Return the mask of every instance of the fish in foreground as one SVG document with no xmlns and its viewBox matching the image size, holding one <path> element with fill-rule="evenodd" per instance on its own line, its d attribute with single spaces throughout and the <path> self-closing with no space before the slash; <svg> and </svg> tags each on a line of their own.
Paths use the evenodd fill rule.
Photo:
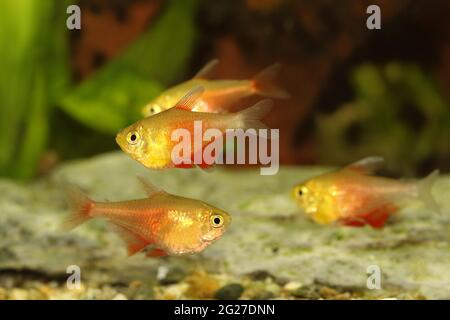
<svg viewBox="0 0 450 320">
<path fill-rule="evenodd" d="M 240 99 L 252 95 L 258 95 L 264 97 L 285 99 L 290 96 L 286 91 L 274 84 L 274 80 L 280 68 L 280 64 L 274 64 L 268 67 L 258 74 L 251 80 L 208 80 L 208 76 L 218 63 L 217 59 L 210 62 L 195 75 L 194 78 L 168 89 L 162 93 L 143 108 L 142 113 L 144 117 L 150 116 L 171 108 L 189 91 L 198 86 L 202 86 L 205 90 L 201 98 L 196 101 L 191 111 L 202 112 L 223 113 L 227 112 L 232 105 Z"/>
<path fill-rule="evenodd" d="M 339 170 L 327 173 L 313 178 L 294 187 L 292 191 L 292 195 L 297 203 L 311 219 L 320 224 L 337 223 L 352 226 L 362 226 L 368 224 L 375 228 L 382 228 L 389 216 L 397 212 L 401 201 L 408 198 L 416 198 L 422 201 L 431 210 L 439 212 L 439 208 L 431 194 L 431 189 L 438 175 L 437 170 L 422 180 L 410 181 L 401 181 L 388 178 L 373 176 L 374 171 L 385 161 L 380 157 L 368 157 L 347 166 Z"/>
<path fill-rule="evenodd" d="M 262 100 L 254 105 L 237 113 L 221 114 L 201 112 L 191 112 L 205 90 L 201 87 L 196 87 L 189 92 L 172 108 L 165 111 L 138 121 L 132 125 L 120 131 L 116 137 L 116 141 L 123 151 L 145 166 L 152 169 L 175 168 L 192 168 L 196 166 L 207 168 L 211 165 L 203 161 L 203 151 L 211 141 L 204 141 L 201 136 L 201 145 L 191 147 L 191 164 L 174 161 L 172 151 L 179 141 L 172 141 L 173 130 L 188 129 L 192 141 L 196 140 L 195 122 L 201 123 L 203 132 L 210 128 L 218 129 L 221 133 L 225 133 L 227 129 L 270 129 L 260 121 L 270 110 L 273 104 L 272 100 L 268 99 Z M 194 158 L 200 158 L 200 163 L 194 163 Z M 217 153 L 216 157 L 222 156 Z M 201 157 L 195 155 L 200 153 Z"/>
<path fill-rule="evenodd" d="M 201 201 L 173 195 L 155 187 L 140 178 L 142 184 L 149 198 L 144 199 L 118 202 L 97 202 L 90 199 L 76 188 L 71 188 L 66 192 L 73 212 L 64 223 L 64 229 L 69 230 L 93 218 L 101 218 L 106 219 L 114 225 L 116 230 L 127 245 L 129 255 L 133 255 L 149 246 L 153 249 L 146 254 L 151 257 L 170 255 L 181 255 L 198 253 L 220 238 L 228 228 L 231 222 L 231 216 L 226 212 Z"/>
</svg>

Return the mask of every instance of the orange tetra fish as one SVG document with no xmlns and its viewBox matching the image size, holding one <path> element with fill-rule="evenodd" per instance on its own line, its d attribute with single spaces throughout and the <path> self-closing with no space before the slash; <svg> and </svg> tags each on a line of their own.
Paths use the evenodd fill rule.
<svg viewBox="0 0 450 320">
<path fill-rule="evenodd" d="M 143 108 L 142 113 L 144 117 L 150 116 L 171 108 L 188 92 L 199 86 L 203 87 L 205 91 L 201 98 L 196 101 L 191 111 L 201 112 L 222 113 L 226 113 L 235 102 L 242 98 L 253 95 L 271 98 L 277 98 L 284 99 L 289 98 L 289 94 L 284 90 L 274 84 L 274 80 L 281 66 L 280 64 L 273 64 L 262 71 L 252 79 L 248 80 L 208 80 L 209 75 L 218 62 L 215 58 L 204 67 L 191 79 L 168 89 L 163 92 Z"/>
<path fill-rule="evenodd" d="M 231 222 L 231 216 L 224 211 L 201 201 L 172 195 L 140 179 L 149 198 L 144 199 L 118 202 L 99 202 L 93 201 L 76 189 L 72 188 L 68 190 L 69 203 L 72 208 L 72 214 L 64 223 L 65 229 L 71 229 L 93 218 L 103 218 L 108 220 L 115 226 L 118 233 L 127 245 L 129 255 L 133 255 L 149 246 L 154 250 L 147 252 L 147 256 L 153 257 L 169 255 L 181 255 L 199 253 L 215 241 L 219 239 L 228 228 Z"/>
<path fill-rule="evenodd" d="M 262 100 L 250 107 L 239 112 L 224 114 L 201 112 L 192 112 L 192 110 L 205 91 L 203 87 L 199 86 L 190 91 L 173 107 L 162 112 L 138 121 L 120 131 L 116 137 L 116 142 L 125 153 L 148 168 L 154 169 L 175 168 L 192 168 L 196 166 L 207 168 L 215 163 L 207 163 L 203 158 L 203 150 L 212 142 L 204 140 L 201 133 L 210 129 L 216 129 L 222 134 L 231 129 L 269 129 L 261 120 L 271 109 L 273 102 L 269 99 Z M 182 152 L 176 152 L 178 146 L 184 141 L 183 137 L 174 135 L 183 132 L 189 134 L 191 149 L 186 155 L 181 155 Z M 200 126 L 200 130 L 196 130 L 196 124 Z M 221 154 L 215 154 L 216 159 Z M 200 158 L 197 163 L 194 158 Z M 199 139 L 200 143 L 194 144 Z"/>
<path fill-rule="evenodd" d="M 399 201 L 408 198 L 418 198 L 430 209 L 439 212 L 439 208 L 431 194 L 431 188 L 439 174 L 437 170 L 422 180 L 409 182 L 374 176 L 371 174 L 385 161 L 380 157 L 368 157 L 347 166 L 339 170 L 324 174 L 306 181 L 294 187 L 292 191 L 292 195 L 300 207 L 316 222 L 320 224 L 336 223 L 353 226 L 362 226 L 368 224 L 375 228 L 383 227 L 390 215 L 396 213 L 399 209 Z"/>
</svg>

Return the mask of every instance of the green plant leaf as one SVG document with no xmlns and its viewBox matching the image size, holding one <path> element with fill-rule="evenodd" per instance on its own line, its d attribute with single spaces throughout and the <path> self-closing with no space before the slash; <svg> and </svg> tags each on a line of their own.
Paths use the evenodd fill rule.
<svg viewBox="0 0 450 320">
<path fill-rule="evenodd" d="M 162 14 L 146 33 L 135 42 L 121 55 L 106 65 L 92 77 L 81 84 L 62 100 L 61 107 L 74 118 L 86 125 L 101 132 L 113 134 L 140 118 L 140 109 L 166 87 L 183 74 L 184 69 L 191 54 L 195 37 L 194 18 L 197 1 L 179 1 L 173 0 L 168 2 Z"/>
<path fill-rule="evenodd" d="M 68 74 L 66 66 L 67 41 L 66 37 L 65 16 L 66 1 L 53 1 L 25 0 L 21 1 L 5 0 L 0 2 L 0 60 L 0 130 L 0 174 L 20 178 L 31 178 L 35 173 L 38 161 L 46 145 L 48 130 L 48 120 L 54 98 L 64 90 L 68 82 Z"/>
</svg>

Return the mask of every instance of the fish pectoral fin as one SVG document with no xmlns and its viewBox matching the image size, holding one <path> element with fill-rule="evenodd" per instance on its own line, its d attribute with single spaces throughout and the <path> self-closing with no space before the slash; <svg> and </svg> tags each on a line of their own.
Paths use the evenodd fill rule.
<svg viewBox="0 0 450 320">
<path fill-rule="evenodd" d="M 151 244 L 152 243 L 148 241 L 139 235 L 133 232 L 124 226 L 114 225 L 114 229 L 125 243 L 126 243 L 127 247 L 128 256 L 131 256 L 135 254 L 143 249 L 147 246 Z"/>
<path fill-rule="evenodd" d="M 350 164 L 343 169 L 347 169 L 359 172 L 365 174 L 372 174 L 381 167 L 384 163 L 384 159 L 383 157 L 375 156 L 371 156 L 362 159 Z"/>
<path fill-rule="evenodd" d="M 165 194 L 167 193 L 163 190 L 155 186 L 141 176 L 137 176 L 137 177 L 141 184 L 148 197 L 152 197 L 159 194 Z"/>
<path fill-rule="evenodd" d="M 193 107 L 194 108 L 197 101 L 200 98 L 204 91 L 204 88 L 201 86 L 195 86 L 195 87 L 188 91 L 178 102 L 174 107 L 174 108 L 183 110 L 188 111 L 192 111 Z"/>
<path fill-rule="evenodd" d="M 168 254 L 163 250 L 158 248 L 154 248 L 146 253 L 146 256 L 149 257 L 153 258 L 167 256 Z"/>
<path fill-rule="evenodd" d="M 208 79 L 214 68 L 218 65 L 219 61 L 218 59 L 214 59 L 210 61 L 201 69 L 197 73 L 193 78 L 194 79 Z"/>
</svg>

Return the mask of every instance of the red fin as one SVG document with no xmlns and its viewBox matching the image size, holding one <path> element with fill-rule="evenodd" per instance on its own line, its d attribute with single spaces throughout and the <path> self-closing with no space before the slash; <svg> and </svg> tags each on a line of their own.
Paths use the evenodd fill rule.
<svg viewBox="0 0 450 320">
<path fill-rule="evenodd" d="M 210 169 L 214 164 L 214 163 L 210 165 L 210 164 L 205 163 L 203 157 L 203 151 L 205 147 L 207 144 L 204 146 L 195 153 L 193 151 L 191 154 L 190 164 L 183 163 L 175 165 L 175 168 L 190 169 L 197 167 L 198 167 L 202 169 Z M 196 153 L 199 159 L 200 159 L 200 163 L 195 163 L 196 155 L 195 157 Z"/>
<path fill-rule="evenodd" d="M 195 106 L 195 104 L 200 97 L 203 93 L 205 89 L 201 86 L 197 86 L 192 89 L 184 96 L 180 99 L 178 103 L 174 106 L 174 108 L 188 111 L 192 111 L 192 110 Z"/>
<path fill-rule="evenodd" d="M 207 164 L 203 162 L 200 164 L 196 166 L 204 170 L 210 169 L 214 166 L 213 165 Z"/>
<path fill-rule="evenodd" d="M 196 166 L 193 164 L 189 164 L 181 163 L 183 164 L 179 164 L 174 166 L 175 168 L 188 169 L 194 168 Z"/>
<path fill-rule="evenodd" d="M 155 258 L 156 257 L 161 257 L 169 255 L 163 250 L 158 248 L 156 248 L 146 253 L 146 256 L 149 257 Z"/>
<path fill-rule="evenodd" d="M 253 79 L 253 85 L 255 89 L 260 95 L 273 98 L 286 99 L 290 97 L 289 93 L 288 93 L 283 89 L 274 84 L 274 80 L 278 73 L 281 65 L 277 63 L 268 67 L 256 75 Z"/>
<path fill-rule="evenodd" d="M 85 195 L 83 193 L 81 190 L 75 187 L 71 187 L 66 190 L 66 194 L 71 210 L 71 216 L 67 217 L 63 224 L 63 230 L 69 230 L 74 228 L 92 218 L 91 213 L 92 209 L 95 203 Z"/>
<path fill-rule="evenodd" d="M 385 224 L 391 214 L 395 213 L 398 209 L 397 207 L 391 204 L 386 204 L 381 206 L 359 216 L 354 218 L 349 218 L 342 221 L 343 225 L 360 227 L 368 224 L 375 228 L 382 228 Z"/>
<path fill-rule="evenodd" d="M 203 170 L 209 172 L 207 173 L 212 172 L 212 170 L 217 162 L 218 159 L 222 157 L 223 159 L 223 150 L 222 150 L 216 154 L 214 154 L 214 160 L 212 164 L 209 164 L 205 162 L 204 156 L 205 148 L 214 142 L 210 141 L 205 143 L 204 144 L 201 149 L 197 151 L 198 156 L 196 156 L 202 160 L 199 164 L 195 163 L 195 155 L 193 152 L 191 156 L 192 160 L 192 163 L 197 167 Z"/>
<path fill-rule="evenodd" d="M 139 235 L 133 232 L 125 227 L 117 225 L 114 225 L 115 229 L 115 230 L 122 239 L 126 244 L 127 246 L 128 256 L 131 256 L 142 250 L 142 249 L 151 244 L 152 243 L 148 241 Z"/>
<path fill-rule="evenodd" d="M 208 79 L 210 75 L 215 67 L 219 62 L 219 60 L 217 59 L 213 59 L 206 64 L 193 78 L 196 79 Z"/>
</svg>

